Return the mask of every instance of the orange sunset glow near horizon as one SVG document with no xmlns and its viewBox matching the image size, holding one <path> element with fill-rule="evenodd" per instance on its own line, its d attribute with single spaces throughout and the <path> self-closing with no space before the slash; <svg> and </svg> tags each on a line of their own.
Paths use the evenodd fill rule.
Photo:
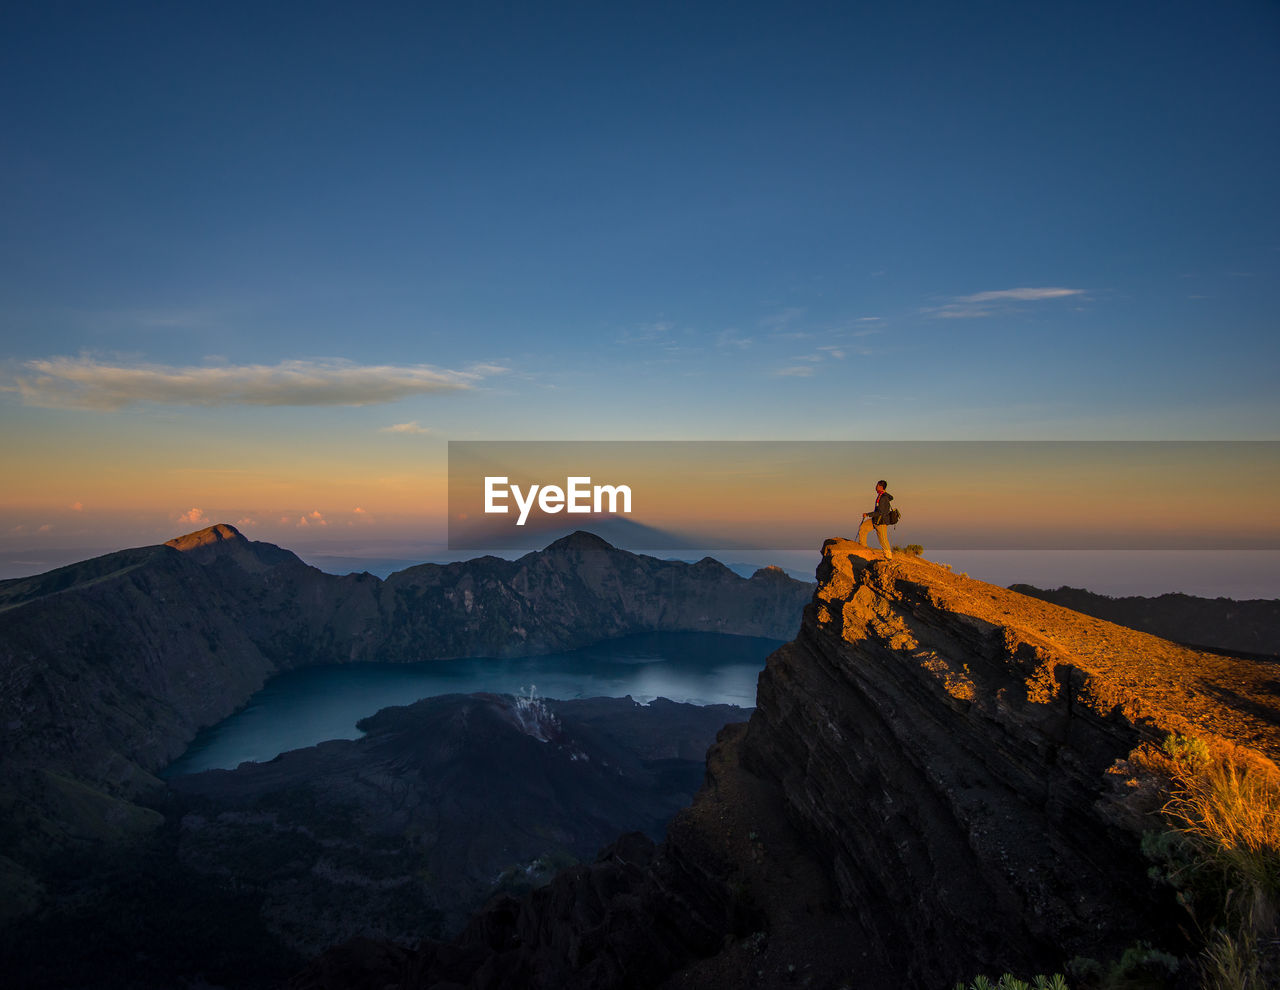
<svg viewBox="0 0 1280 990">
<path fill-rule="evenodd" d="M 635 441 L 503 442 L 452 443 L 448 462 L 424 458 L 396 473 L 379 473 L 358 462 L 339 474 L 284 457 L 273 471 L 175 465 L 164 477 L 140 478 L 125 464 L 71 488 L 65 501 L 50 507 L 20 483 L 6 491 L 1 505 L 9 547 L 20 550 L 59 545 L 113 548 L 162 540 L 215 523 L 231 523 L 252 538 L 305 547 L 382 546 L 443 547 L 448 526 L 472 534 L 454 549 L 505 549 L 503 534 L 516 518 L 486 518 L 479 501 L 484 475 L 499 472 L 522 485 L 588 474 L 597 482 L 630 483 L 634 494 L 632 547 L 640 550 L 674 547 L 807 549 L 852 529 L 874 497 L 874 482 L 884 476 L 905 516 L 900 532 L 933 548 L 1082 549 L 1189 547 L 1208 549 L 1275 549 L 1280 547 L 1280 510 L 1272 494 L 1280 483 L 1280 444 L 1265 442 L 1073 442 Z M 590 527 L 599 517 L 564 515 L 534 519 L 530 531 Z M 1233 518 L 1220 524 L 1209 521 L 1225 491 Z"/>
<path fill-rule="evenodd" d="M 989 547 L 1014 549 L 1199 547 L 1205 549 L 1280 549 L 1280 509 L 1272 494 L 1280 480 L 1280 445 L 1270 443 L 966 442 L 583 442 L 479 442 L 450 444 L 450 544 L 455 548 L 502 548 L 519 533 L 518 513 L 486 514 L 483 505 L 483 479 L 497 474 L 525 487 L 540 483 L 561 485 L 575 475 L 595 483 L 628 484 L 635 503 L 629 521 L 650 531 L 632 536 L 635 546 L 655 549 L 672 546 L 802 549 L 820 544 L 822 537 L 847 531 L 874 498 L 873 485 L 884 476 L 914 540 L 936 547 Z M 543 527 L 588 526 L 593 515 L 533 510 L 534 521 Z M 1205 522 L 1216 492 L 1229 491 L 1233 521 L 1216 526 Z"/>
</svg>

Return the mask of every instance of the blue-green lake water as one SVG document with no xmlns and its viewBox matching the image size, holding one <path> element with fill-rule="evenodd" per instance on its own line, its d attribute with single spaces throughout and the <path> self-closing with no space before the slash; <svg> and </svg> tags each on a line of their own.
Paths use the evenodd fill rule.
<svg viewBox="0 0 1280 990">
<path fill-rule="evenodd" d="M 285 751 L 306 747 L 326 740 L 358 738 L 357 721 L 381 709 L 444 694 L 483 692 L 510 694 L 532 690 L 544 698 L 630 697 L 645 704 L 657 697 L 700 705 L 731 704 L 750 708 L 755 704 L 757 678 L 769 653 L 782 641 L 708 633 L 663 633 L 632 636 L 565 653 L 513 659 L 478 658 L 412 663 L 370 663 L 318 666 L 286 673 L 272 679 L 239 712 L 200 733 L 184 755 L 162 773 L 165 777 L 217 768 L 233 768 L 245 761 L 266 761 Z"/>
</svg>

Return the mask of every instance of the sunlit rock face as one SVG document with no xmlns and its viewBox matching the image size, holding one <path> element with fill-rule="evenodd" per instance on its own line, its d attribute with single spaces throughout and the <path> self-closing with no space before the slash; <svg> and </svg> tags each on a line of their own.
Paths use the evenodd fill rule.
<svg viewBox="0 0 1280 990">
<path fill-rule="evenodd" d="M 1060 971 L 1074 955 L 1110 960 L 1137 940 L 1156 938 L 1177 952 L 1183 941 L 1171 892 L 1150 880 L 1139 842 L 1166 796 L 1133 753 L 1172 732 L 1229 738 L 1269 758 L 1280 756 L 1280 722 L 1271 667 L 1187 648 L 967 577 L 921 558 L 887 560 L 846 540 L 826 543 L 817 588 L 796 638 L 769 657 L 751 722 L 725 728 L 708 755 L 707 782 L 691 806 L 677 815 L 663 844 L 641 862 L 609 850 L 595 866 L 565 873 L 533 898 L 492 905 L 452 944 L 426 943 L 412 960 L 413 985 L 709 988 L 867 985 L 946 986 L 979 973 Z M 297 988 L 326 986 L 315 968 L 298 976 Z"/>
<path fill-rule="evenodd" d="M 1149 883 L 1138 845 L 1143 809 L 1130 808 L 1116 766 L 1141 740 L 1159 736 L 1145 703 L 1139 701 L 1149 657 L 1176 664 L 1184 651 L 1160 640 L 1076 615 L 917 560 L 876 561 L 859 547 L 837 541 L 826 546 L 817 593 L 798 638 L 774 654 L 760 683 L 759 707 L 741 747 L 742 768 L 778 783 L 791 821 L 828 871 L 835 905 L 861 933 L 883 966 L 911 985 L 945 985 L 969 972 L 1044 971 L 1077 954 L 1109 956 L 1170 905 Z"/>
</svg>

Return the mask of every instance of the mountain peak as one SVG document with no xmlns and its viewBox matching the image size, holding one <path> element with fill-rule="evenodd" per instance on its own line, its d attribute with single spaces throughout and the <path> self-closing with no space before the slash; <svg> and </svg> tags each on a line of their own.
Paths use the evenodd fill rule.
<svg viewBox="0 0 1280 990">
<path fill-rule="evenodd" d="M 617 549 L 601 537 L 587 531 L 579 530 L 555 541 L 546 547 L 546 551 L 557 550 L 612 550 Z"/>
<path fill-rule="evenodd" d="M 222 523 L 169 540 L 165 545 L 184 552 L 230 541 L 244 543 L 248 541 L 233 525 Z"/>
<path fill-rule="evenodd" d="M 256 572 L 282 564 L 302 564 L 294 554 L 273 544 L 248 540 L 234 526 L 223 523 L 167 541 L 166 546 L 188 555 L 190 560 L 202 565 L 231 560 L 242 569 L 251 572 Z"/>
</svg>

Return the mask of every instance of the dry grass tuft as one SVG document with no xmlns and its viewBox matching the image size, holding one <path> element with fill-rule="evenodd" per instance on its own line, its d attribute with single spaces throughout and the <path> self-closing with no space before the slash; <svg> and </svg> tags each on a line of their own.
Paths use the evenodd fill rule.
<svg viewBox="0 0 1280 990">
<path fill-rule="evenodd" d="M 1225 744 L 1210 745 L 1200 740 L 1174 736 L 1165 748 L 1174 761 L 1180 786 L 1164 809 L 1173 824 L 1188 837 L 1204 859 L 1220 868 L 1233 889 L 1243 884 L 1274 902 L 1280 901 L 1280 775 L 1271 764 L 1247 750 Z"/>
<path fill-rule="evenodd" d="M 1164 754 L 1169 758 L 1175 785 L 1173 794 L 1163 811 L 1190 850 L 1186 905 L 1205 931 L 1206 944 L 1199 961 L 1205 990 L 1260 990 L 1280 973 L 1280 772 L 1274 764 L 1252 751 L 1226 743 L 1172 735 L 1165 743 Z"/>
</svg>

